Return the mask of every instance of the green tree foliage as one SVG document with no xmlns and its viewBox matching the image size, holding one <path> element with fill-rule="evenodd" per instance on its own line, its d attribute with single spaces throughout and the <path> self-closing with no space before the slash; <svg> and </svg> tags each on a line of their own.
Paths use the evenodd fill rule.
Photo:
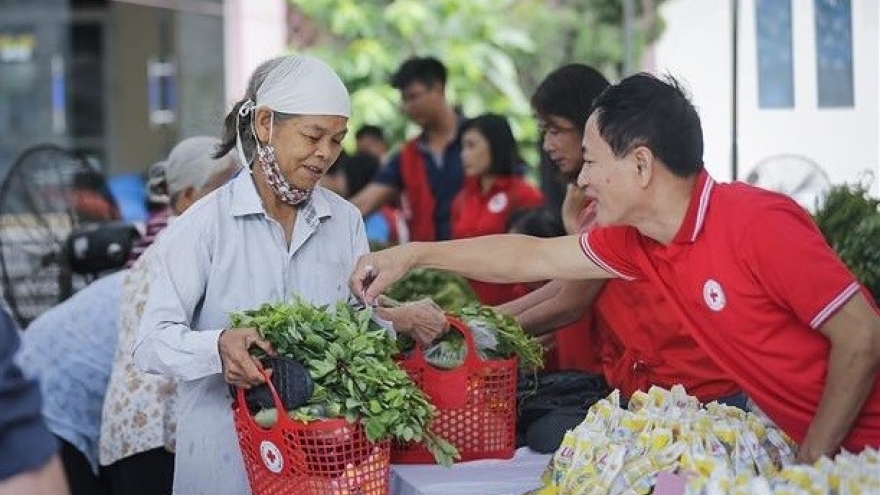
<svg viewBox="0 0 880 495">
<path fill-rule="evenodd" d="M 868 195 L 870 180 L 863 184 L 843 184 L 832 187 L 824 197 L 814 215 L 815 221 L 828 242 L 837 252 L 842 260 L 859 280 L 870 290 L 876 301 L 880 302 L 880 209 L 880 201 Z"/>
<path fill-rule="evenodd" d="M 542 1 L 518 2 L 512 14 L 518 24 L 525 26 L 537 48 L 534 52 L 516 56 L 517 67 L 529 68 L 520 73 L 521 86 L 531 93 L 545 75 L 563 63 L 578 62 L 589 64 L 603 72 L 611 80 L 617 80 L 622 76 L 624 57 L 623 0 L 544 0 Z M 635 12 L 633 31 L 633 59 L 637 62 L 646 45 L 656 39 L 662 31 L 663 24 L 656 11 L 658 5 L 666 0 L 634 0 Z M 534 5 L 543 4 L 543 8 Z"/>
<path fill-rule="evenodd" d="M 416 129 L 408 128 L 401 110 L 397 93 L 387 82 L 401 61 L 413 55 L 439 57 L 450 70 L 446 96 L 468 116 L 492 110 L 508 116 L 528 158 L 538 137 L 536 125 L 531 116 L 528 99 L 538 82 L 555 67 L 566 62 L 584 62 L 600 68 L 611 78 L 615 78 L 623 57 L 622 0 L 290 0 L 321 34 L 295 47 L 324 57 L 340 74 L 352 93 L 353 108 L 352 129 L 368 122 L 382 126 L 393 142 L 399 143 Z M 637 0 L 639 23 L 653 18 L 653 5 L 663 0 Z M 635 30 L 656 33 L 653 21 L 650 29 Z"/>
</svg>

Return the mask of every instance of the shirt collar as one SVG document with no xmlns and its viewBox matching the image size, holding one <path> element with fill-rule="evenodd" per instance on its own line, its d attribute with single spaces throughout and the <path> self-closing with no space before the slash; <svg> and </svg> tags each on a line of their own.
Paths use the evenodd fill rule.
<svg viewBox="0 0 880 495">
<path fill-rule="evenodd" d="M 691 243 L 695 242 L 702 229 L 705 222 L 710 198 L 715 182 L 707 173 L 704 169 L 697 174 L 691 194 L 689 205 L 681 226 L 672 243 Z"/>
<path fill-rule="evenodd" d="M 448 143 L 445 150 L 448 150 L 451 146 L 459 144 L 461 139 L 461 130 L 463 125 L 467 119 L 461 113 L 456 113 L 457 117 L 456 130 L 456 134 L 453 140 Z M 433 153 L 428 145 L 426 132 L 422 131 L 418 136 L 416 142 L 419 150 L 427 154 Z"/>
<path fill-rule="evenodd" d="M 232 197 L 231 212 L 234 217 L 256 214 L 267 214 L 253 180 L 253 175 L 246 170 L 242 170 L 232 181 Z M 323 188 L 316 187 L 309 200 L 300 207 L 300 212 L 309 225 L 316 226 L 322 218 L 331 217 L 331 210 Z"/>
</svg>

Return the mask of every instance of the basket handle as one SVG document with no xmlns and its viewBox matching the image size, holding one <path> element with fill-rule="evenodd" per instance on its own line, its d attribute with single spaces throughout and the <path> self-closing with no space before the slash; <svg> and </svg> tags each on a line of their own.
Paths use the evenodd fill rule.
<svg viewBox="0 0 880 495">
<path fill-rule="evenodd" d="M 407 360 L 416 365 L 424 365 L 439 372 L 451 372 L 461 368 L 474 369 L 479 366 L 485 361 L 479 356 L 474 338 L 470 329 L 459 319 L 450 315 L 446 315 L 447 322 L 451 325 L 449 331 L 457 331 L 463 336 L 466 346 L 466 353 L 464 361 L 461 367 L 450 370 L 438 370 L 429 365 L 425 359 L 424 354 L 425 345 L 417 344 L 412 353 Z"/>
<path fill-rule="evenodd" d="M 422 374 L 421 388 L 429 397 L 434 405 L 443 410 L 450 410 L 459 409 L 466 406 L 474 385 L 468 383 L 472 375 L 482 367 L 483 360 L 479 357 L 474 339 L 471 330 L 461 321 L 454 317 L 447 315 L 447 320 L 451 326 L 450 331 L 457 331 L 463 335 L 466 345 L 466 355 L 462 366 L 447 370 L 438 369 L 430 365 L 424 360 L 424 347 L 418 344 L 409 357 L 405 361 L 407 365 L 420 369 Z"/>
<path fill-rule="evenodd" d="M 271 431 L 280 428 L 283 418 L 287 418 L 287 412 L 279 395 L 271 380 L 264 369 L 259 370 L 263 376 L 268 386 L 277 412 L 277 416 L 275 424 L 269 428 L 265 428 L 256 423 L 254 418 L 248 410 L 245 398 L 245 389 L 241 387 L 236 387 L 237 414 L 239 413 L 246 417 L 246 421 L 248 421 L 256 427 L 266 431 Z"/>
</svg>

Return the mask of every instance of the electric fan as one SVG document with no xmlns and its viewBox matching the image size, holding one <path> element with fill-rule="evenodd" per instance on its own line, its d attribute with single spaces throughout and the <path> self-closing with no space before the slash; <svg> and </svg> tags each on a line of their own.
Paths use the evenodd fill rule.
<svg viewBox="0 0 880 495">
<path fill-rule="evenodd" d="M 819 165 L 806 157 L 788 154 L 783 154 L 769 157 L 762 160 L 750 171 L 745 181 L 756 186 L 788 195 L 809 211 L 815 211 L 820 200 L 831 185 L 827 175 Z"/>
<path fill-rule="evenodd" d="M 71 250 L 66 247 L 70 234 L 79 227 L 88 223 L 98 223 L 119 220 L 119 211 L 102 175 L 95 163 L 85 156 L 51 144 L 33 146 L 21 153 L 0 182 L 0 279 L 4 296 L 16 320 L 22 328 L 44 311 L 67 298 L 90 281 L 89 275 L 74 272 L 67 261 Z"/>
</svg>

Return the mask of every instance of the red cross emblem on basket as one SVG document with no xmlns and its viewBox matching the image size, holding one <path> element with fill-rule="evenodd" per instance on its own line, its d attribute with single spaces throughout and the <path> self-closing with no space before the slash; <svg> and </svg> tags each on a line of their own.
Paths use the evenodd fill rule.
<svg viewBox="0 0 880 495">
<path fill-rule="evenodd" d="M 269 441 L 263 441 L 260 445 L 260 452 L 264 465 L 272 472 L 277 474 L 283 469 L 284 461 L 282 454 L 276 445 Z"/>
</svg>

